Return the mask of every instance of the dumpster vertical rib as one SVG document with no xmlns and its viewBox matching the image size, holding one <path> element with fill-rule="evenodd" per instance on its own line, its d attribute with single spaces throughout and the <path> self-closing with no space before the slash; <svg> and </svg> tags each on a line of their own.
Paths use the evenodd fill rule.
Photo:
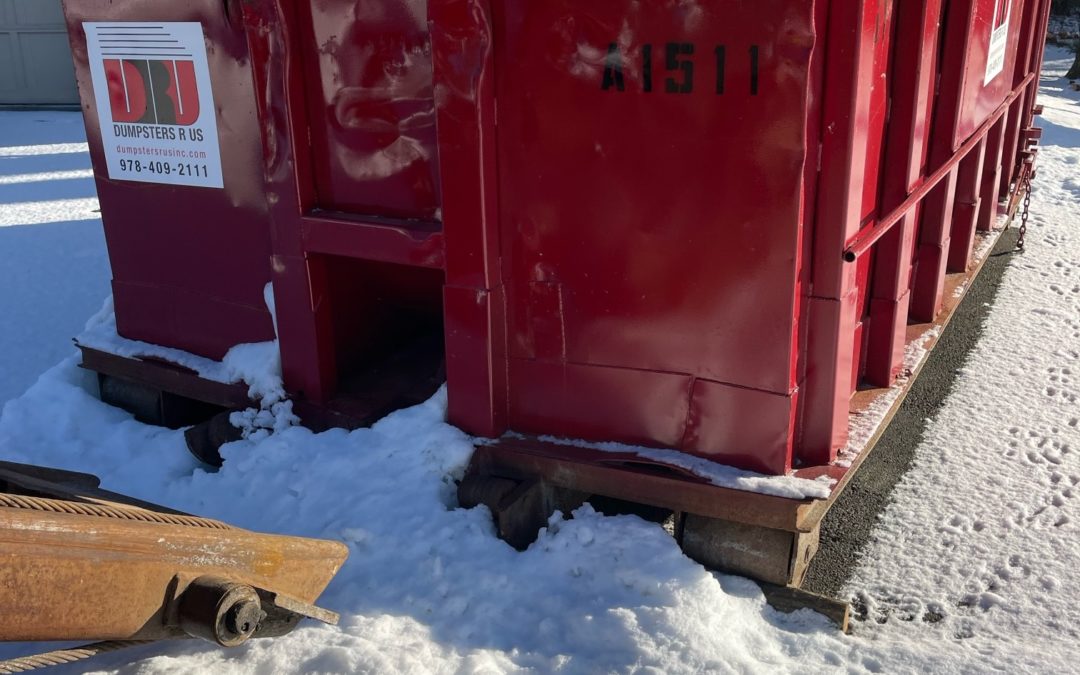
<svg viewBox="0 0 1080 675">
<path fill-rule="evenodd" d="M 929 144 L 929 127 L 936 70 L 940 0 L 928 0 L 921 3 L 901 3 L 897 9 L 897 36 L 917 35 L 919 39 L 897 39 L 892 70 L 891 110 L 888 129 L 885 165 L 891 169 L 883 178 L 878 212 L 888 213 L 904 202 L 908 194 L 919 183 Z M 869 345 L 865 376 L 867 382 L 876 386 L 890 386 L 901 366 L 910 298 L 910 279 L 917 224 L 921 211 L 918 205 L 902 215 L 901 222 L 878 243 L 878 254 L 872 285 L 872 300 Z"/>
<path fill-rule="evenodd" d="M 856 288 L 853 268 L 844 264 L 840 254 L 849 238 L 858 230 L 860 218 L 861 170 L 856 168 L 856 158 L 862 157 L 866 149 L 867 103 L 870 89 L 874 25 L 867 26 L 867 3 L 833 3 L 830 8 L 828 30 L 829 36 L 845 36 L 826 44 L 822 155 L 814 233 L 811 295 L 808 305 L 807 377 L 802 398 L 802 428 L 798 458 L 802 463 L 819 464 L 830 462 L 837 448 L 846 440 L 847 412 L 854 345 Z"/>
</svg>

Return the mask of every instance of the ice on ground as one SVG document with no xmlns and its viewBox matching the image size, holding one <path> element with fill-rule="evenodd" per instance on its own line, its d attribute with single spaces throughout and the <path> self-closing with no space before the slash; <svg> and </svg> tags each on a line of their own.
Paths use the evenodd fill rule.
<svg viewBox="0 0 1080 675">
<path fill-rule="evenodd" d="M 74 169 L 76 170 L 58 171 L 49 171 L 38 173 L 17 174 L 9 175 L 0 175 L 0 185 L 22 184 L 79 179 L 93 178 L 93 169 Z"/>
<path fill-rule="evenodd" d="M 99 218 L 97 197 L 87 197 L 89 198 L 34 201 L 6 205 L 0 215 L 0 227 L 37 225 L 69 221 L 90 220 Z"/>
<path fill-rule="evenodd" d="M 95 399 L 93 376 L 77 368 L 75 356 L 60 363 L 0 413 L 0 457 L 97 472 L 106 487 L 253 529 L 341 539 L 351 556 L 320 602 L 343 616 L 340 627 L 306 625 L 284 639 L 254 642 L 228 653 L 192 641 L 103 656 L 96 666 L 106 671 L 151 673 L 270 672 L 456 673 L 559 672 L 875 673 L 1076 672 L 1080 618 L 1080 512 L 1080 209 L 1080 108 L 1070 92 L 1060 92 L 1065 50 L 1049 50 L 1051 76 L 1043 82 L 1046 129 L 1026 251 L 1013 260 L 986 326 L 986 333 L 928 431 L 913 469 L 897 490 L 848 588 L 866 615 L 849 637 L 835 632 L 822 617 L 805 611 L 785 616 L 767 607 L 756 585 L 740 578 L 709 573 L 683 556 L 663 529 L 631 516 L 603 517 L 586 507 L 551 524 L 532 547 L 520 554 L 496 538 L 487 509 L 457 509 L 453 487 L 471 452 L 470 438 L 444 422 L 445 396 L 389 416 L 370 429 L 314 434 L 298 426 L 224 446 L 225 466 L 208 474 L 187 455 L 181 433 L 144 425 Z"/>
<path fill-rule="evenodd" d="M 36 112 L 32 114 L 0 111 L 3 115 L 5 141 L 28 140 L 19 133 L 28 129 L 31 135 L 42 135 L 55 134 L 61 126 L 68 127 L 71 133 L 85 138 L 82 115 L 77 113 L 54 113 Z M 89 145 L 85 142 L 73 143 L 46 143 L 27 145 L 8 145 L 0 147 L 0 157 L 17 157 L 46 156 L 74 154 L 89 163 Z M 33 127 L 34 123 L 49 125 Z"/>
</svg>

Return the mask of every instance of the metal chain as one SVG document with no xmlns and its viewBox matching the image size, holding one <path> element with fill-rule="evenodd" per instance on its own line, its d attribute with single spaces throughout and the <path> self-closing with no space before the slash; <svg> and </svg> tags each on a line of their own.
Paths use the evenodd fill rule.
<svg viewBox="0 0 1080 675">
<path fill-rule="evenodd" d="M 0 661 L 0 675 L 11 675 L 75 662 L 92 658 L 100 654 L 151 643 L 156 640 L 141 640 L 119 641 L 115 640 L 94 643 L 64 650 L 60 650 L 2 661 Z"/>
<path fill-rule="evenodd" d="M 1021 223 L 1019 229 L 1016 245 L 1017 250 L 1024 250 L 1028 219 L 1029 219 L 1029 210 L 1031 199 L 1031 180 L 1030 173 L 1026 173 L 1023 185 L 1021 187 L 1025 192 L 1021 213 Z"/>
</svg>

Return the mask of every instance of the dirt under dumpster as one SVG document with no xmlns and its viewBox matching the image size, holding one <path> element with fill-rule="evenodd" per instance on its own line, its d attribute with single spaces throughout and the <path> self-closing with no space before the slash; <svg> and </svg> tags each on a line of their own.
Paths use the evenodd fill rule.
<svg viewBox="0 0 1080 675">
<path fill-rule="evenodd" d="M 171 262 L 238 256 L 218 278 L 189 263 L 161 284 L 215 308 L 225 287 L 251 310 L 267 280 L 272 283 L 284 383 L 304 423 L 316 428 L 364 425 L 447 384 L 450 422 L 489 441 L 479 445 L 462 488 L 462 502 L 491 505 L 504 536 L 524 546 L 553 508 L 566 508 L 592 494 L 674 510 L 687 551 L 717 566 L 778 583 L 797 583 L 816 545 L 818 523 L 879 435 L 1001 229 L 1025 195 L 1035 158 L 1034 97 L 1049 0 L 795 1 L 700 3 L 447 0 L 366 3 L 265 0 L 141 5 L 121 13 L 89 0 L 69 0 L 68 12 L 105 218 L 118 289 L 130 260 L 164 275 Z M 149 83 L 164 57 L 120 53 L 121 66 L 96 65 L 105 29 L 123 32 L 125 24 L 199 27 L 205 61 L 219 136 L 242 139 L 243 154 L 221 151 L 221 184 L 190 185 L 114 173 L 106 132 L 153 133 L 159 121 L 106 122 L 102 107 L 133 116 L 114 93 L 107 103 L 91 75 L 114 72 Z M 120 335 L 216 356 L 233 343 L 269 339 L 269 313 L 253 309 L 243 331 L 223 321 L 156 320 L 160 297 L 121 303 L 118 290 L 117 323 Z M 86 365 L 155 388 L 229 408 L 244 395 L 150 359 L 89 354 Z M 185 203 L 206 205 L 195 227 L 175 223 L 161 239 L 146 237 L 134 221 L 145 207 L 181 214 Z M 135 329 L 141 320 L 158 328 L 157 335 Z M 177 84 L 189 72 L 172 59 Z"/>
</svg>

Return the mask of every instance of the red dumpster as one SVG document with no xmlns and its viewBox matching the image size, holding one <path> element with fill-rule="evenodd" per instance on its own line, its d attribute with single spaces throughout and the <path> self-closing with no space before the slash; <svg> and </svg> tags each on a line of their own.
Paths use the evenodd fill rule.
<svg viewBox="0 0 1080 675">
<path fill-rule="evenodd" d="M 272 321 L 263 300 L 263 288 L 270 278 L 270 246 L 266 195 L 259 166 L 262 154 L 246 38 L 242 25 L 230 19 L 222 3 L 208 0 L 173 3 L 114 3 L 101 0 L 73 0 L 64 4 L 113 276 L 112 285 L 118 328 L 125 337 L 176 348 L 219 360 L 233 344 L 274 339 Z"/>
<path fill-rule="evenodd" d="M 901 369 L 910 306 L 924 309 L 930 320 L 940 305 L 945 268 L 929 247 L 946 252 L 949 271 L 962 271 L 969 260 L 981 189 L 985 229 L 997 214 L 1003 146 L 1017 147 L 1017 136 L 1000 141 L 1010 118 L 1027 128 L 1039 56 L 1034 39 L 1048 6 L 1035 0 L 871 1 L 858 3 L 777 1 L 710 6 L 623 2 L 580 3 L 475 2 L 446 0 L 429 4 L 435 60 L 447 257 L 447 313 L 447 335 L 451 419 L 477 433 L 494 436 L 506 429 L 679 449 L 728 464 L 770 473 L 830 462 L 846 439 L 849 399 L 859 383 L 888 387 Z M 455 385 L 489 372 L 482 393 Z M 484 235 L 464 242 L 454 233 L 479 227 Z M 1002 173 L 1016 175 L 1014 153 Z"/>
<path fill-rule="evenodd" d="M 766 474 L 829 464 L 846 441 L 850 396 L 859 387 L 888 387 L 902 369 L 908 321 L 932 321 L 941 308 L 946 273 L 967 269 L 976 230 L 994 227 L 1000 199 L 1014 193 L 1030 153 L 1032 109 L 1048 0 L 963 0 L 713 3 L 439 0 L 358 4 L 344 0 L 148 3 L 125 9 L 92 0 L 68 0 L 67 7 L 114 271 L 121 334 L 217 357 L 235 342 L 268 339 L 271 328 L 258 291 L 273 280 L 285 383 L 307 423 L 355 425 L 427 395 L 446 377 L 451 422 L 476 435 L 494 437 L 513 431 L 674 449 Z M 186 184 L 115 174 L 110 147 L 141 146 L 109 136 L 109 130 L 162 126 L 121 108 L 113 73 L 152 73 L 164 62 L 182 85 L 180 59 L 134 52 L 104 56 L 103 27 L 128 40 L 148 23 L 201 25 L 206 68 L 220 149 L 221 183 Z M 103 109 L 133 118 L 118 124 Z"/>
</svg>

